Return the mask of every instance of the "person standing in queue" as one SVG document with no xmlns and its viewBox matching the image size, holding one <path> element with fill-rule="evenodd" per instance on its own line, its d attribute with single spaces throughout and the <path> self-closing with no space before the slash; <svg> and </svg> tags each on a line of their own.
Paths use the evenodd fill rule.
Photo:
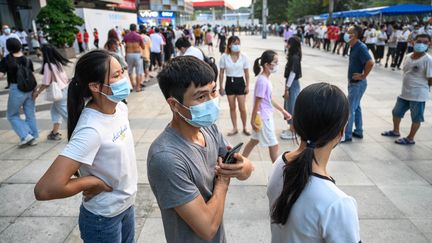
<svg viewBox="0 0 432 243">
<path fill-rule="evenodd" d="M 238 106 L 243 127 L 243 134 L 250 136 L 251 134 L 247 129 L 246 95 L 249 93 L 249 61 L 246 55 L 242 54 L 240 48 L 240 39 L 236 36 L 231 36 L 228 40 L 226 51 L 226 53 L 221 56 L 219 66 L 220 66 L 219 87 L 219 91 L 221 95 L 227 95 L 230 109 L 230 115 L 233 128 L 228 134 L 228 136 L 232 136 L 238 134 L 236 104 Z M 224 85 L 224 78 L 226 74 L 226 81 Z"/>
<path fill-rule="evenodd" d="M 115 242 L 130 243 L 134 242 L 135 220 L 134 205 L 137 189 L 137 171 L 133 137 L 128 118 L 128 108 L 122 101 L 130 94 L 128 81 L 118 61 L 106 50 L 94 50 L 83 55 L 77 62 L 74 76 L 68 88 L 68 142 L 66 146 L 35 186 L 34 193 L 37 200 L 50 200 L 70 197 L 82 192 L 83 199 L 78 220 L 81 237 L 85 243 L 90 242 Z M 79 178 L 71 177 L 79 170 Z"/>
</svg>

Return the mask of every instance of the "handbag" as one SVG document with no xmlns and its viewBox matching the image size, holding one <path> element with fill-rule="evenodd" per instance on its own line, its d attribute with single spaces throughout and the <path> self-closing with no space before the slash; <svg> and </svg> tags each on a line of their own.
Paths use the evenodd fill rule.
<svg viewBox="0 0 432 243">
<path fill-rule="evenodd" d="M 57 81 L 52 81 L 49 87 L 46 89 L 45 98 L 47 101 L 51 101 L 54 102 L 63 99 L 63 93 L 61 89 L 60 89 Z"/>
</svg>

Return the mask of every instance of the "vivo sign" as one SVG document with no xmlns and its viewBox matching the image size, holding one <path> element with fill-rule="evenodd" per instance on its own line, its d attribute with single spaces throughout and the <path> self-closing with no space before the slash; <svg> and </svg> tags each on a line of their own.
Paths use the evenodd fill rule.
<svg viewBox="0 0 432 243">
<path fill-rule="evenodd" d="M 140 10 L 139 13 L 140 16 L 144 18 L 160 18 L 158 17 L 165 18 L 173 18 L 175 17 L 175 13 L 170 11 L 164 11 L 160 12 L 148 10 Z"/>
<path fill-rule="evenodd" d="M 159 13 L 156 11 L 145 10 L 141 10 L 139 13 L 141 17 L 148 18 L 157 18 L 159 17 Z"/>
</svg>

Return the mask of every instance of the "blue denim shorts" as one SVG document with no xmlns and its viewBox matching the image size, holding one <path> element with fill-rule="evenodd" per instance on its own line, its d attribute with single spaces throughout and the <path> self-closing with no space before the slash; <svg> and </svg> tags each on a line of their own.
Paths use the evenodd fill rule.
<svg viewBox="0 0 432 243">
<path fill-rule="evenodd" d="M 112 217 L 107 217 L 96 215 L 92 213 L 86 209 L 81 205 L 80 209 L 79 222 L 79 226 L 81 237 L 85 243 L 107 242 L 114 243 L 134 243 L 135 225 L 135 213 L 133 205 L 127 209 L 127 210 L 116 216 Z"/>
<path fill-rule="evenodd" d="M 393 107 L 392 115 L 395 117 L 399 118 L 403 118 L 406 111 L 410 110 L 412 122 L 415 123 L 419 123 L 424 122 L 424 118 L 425 102 L 411 101 L 403 99 L 399 97 L 398 96 L 394 109 Z"/>
</svg>

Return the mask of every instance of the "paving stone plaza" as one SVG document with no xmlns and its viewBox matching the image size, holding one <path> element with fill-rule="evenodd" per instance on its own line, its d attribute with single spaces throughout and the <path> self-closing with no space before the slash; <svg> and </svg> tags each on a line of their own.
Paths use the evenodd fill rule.
<svg viewBox="0 0 432 243">
<path fill-rule="evenodd" d="M 339 187 L 357 200 L 360 222 L 361 242 L 432 242 L 432 102 L 426 103 L 425 120 L 420 129 L 414 146 L 403 146 L 395 144 L 393 139 L 380 136 L 381 132 L 392 128 L 392 109 L 400 92 L 402 83 L 402 72 L 386 69 L 382 66 L 375 66 L 368 78 L 368 86 L 362 104 L 365 133 L 364 140 L 355 139 L 351 144 L 341 144 L 334 149 L 329 164 L 329 171 Z M 49 106 L 41 96 L 37 101 L 38 112 L 36 113 L 41 139 L 38 145 L 21 149 L 17 147 L 18 139 L 5 117 L 8 92 L 3 89 L 7 82 L 3 78 L 0 82 L 0 242 L 41 242 L 54 243 L 63 242 L 72 243 L 81 242 L 77 225 L 81 194 L 67 199 L 44 202 L 36 201 L 33 194 L 35 184 L 65 145 L 66 139 L 59 141 L 47 141 L 46 137 L 51 129 Z M 142 243 L 165 243 L 160 211 L 148 183 L 146 165 L 147 152 L 152 141 L 160 134 L 171 118 L 171 112 L 154 79 L 153 84 L 140 93 L 132 93 L 128 101 L 130 123 L 134 135 L 139 177 L 138 193 L 136 203 L 136 241 Z M 228 192 L 224 217 L 224 221 L 228 242 L 240 243 L 261 242 L 270 242 L 269 207 L 266 195 L 266 187 L 272 164 L 267 149 L 257 147 L 249 157 L 255 165 L 255 170 L 248 180 L 241 182 L 233 179 Z M 302 63 L 303 77 L 300 82 L 302 87 L 321 81 L 332 83 L 347 92 L 347 77 L 348 59 L 304 46 Z M 265 40 L 258 36 L 241 36 L 242 52 L 248 56 L 251 64 L 266 49 L 278 50 L 280 71 L 271 77 L 273 84 L 273 95 L 281 104 L 284 84 L 283 69 L 286 62 L 283 52 L 283 39 L 272 36 Z M 221 116 L 218 122 L 219 129 L 227 134 L 231 129 L 227 97 L 221 97 Z M 277 136 L 288 126 L 279 113 L 274 113 Z M 280 140 L 280 153 L 294 149 L 296 145 L 291 141 Z M 249 137 L 239 134 L 227 138 L 231 144 L 248 141 Z M 408 114 L 401 124 L 402 135 L 407 136 L 411 122 Z M 252 96 L 248 95 L 248 115 L 252 109 Z M 251 70 L 251 93 L 255 81 Z M 72 75 L 73 65 L 69 65 L 68 74 Z M 66 132 L 63 128 L 62 134 L 66 138 Z M 214 57 L 219 61 L 219 53 Z M 37 74 L 39 83 L 42 77 Z M 34 66 L 40 68 L 40 62 Z M 206 52 L 208 47 L 202 47 Z"/>
</svg>

